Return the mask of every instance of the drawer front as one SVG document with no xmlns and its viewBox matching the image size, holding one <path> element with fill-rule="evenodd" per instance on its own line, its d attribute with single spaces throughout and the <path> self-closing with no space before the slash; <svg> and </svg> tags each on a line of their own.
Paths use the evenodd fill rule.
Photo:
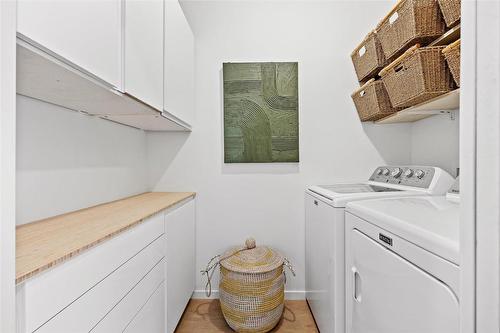
<svg viewBox="0 0 500 333">
<path fill-rule="evenodd" d="M 108 313 L 136 286 L 157 266 L 163 267 L 160 263 L 164 256 L 164 236 L 161 236 L 150 245 L 140 252 L 69 306 L 56 316 L 40 328 L 37 332 L 44 333 L 68 333 L 89 332 Z"/>
<path fill-rule="evenodd" d="M 18 332 L 32 332 L 38 328 L 73 302 L 83 294 L 89 291 L 112 273 L 159 237 L 164 233 L 164 212 L 161 212 L 139 225 L 79 255 L 72 259 L 17 286 L 16 292 L 18 321 Z M 161 255 L 155 262 L 160 261 Z M 142 276 L 148 271 L 143 271 Z"/>
<path fill-rule="evenodd" d="M 164 259 L 162 259 L 116 306 L 111 312 L 107 314 L 91 332 L 96 333 L 122 332 L 132 320 L 134 317 L 148 301 L 151 296 L 164 281 Z"/>
<path fill-rule="evenodd" d="M 165 285 L 163 282 L 157 289 L 144 306 L 123 332 L 126 333 L 165 333 L 165 322 L 164 318 L 165 308 Z"/>
<path fill-rule="evenodd" d="M 157 266 L 164 267 L 160 263 L 164 256 L 164 236 L 161 236 L 149 246 L 143 250 L 89 291 L 40 328 L 37 332 L 44 333 L 65 333 L 70 332 L 75 333 L 82 332 L 88 332 L 109 312 L 152 270 Z"/>
</svg>

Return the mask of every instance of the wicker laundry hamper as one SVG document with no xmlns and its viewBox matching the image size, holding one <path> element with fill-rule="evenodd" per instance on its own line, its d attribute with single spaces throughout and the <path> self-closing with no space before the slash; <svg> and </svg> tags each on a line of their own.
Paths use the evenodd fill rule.
<svg viewBox="0 0 500 333">
<path fill-rule="evenodd" d="M 377 34 L 381 43 L 385 56 L 389 61 L 392 60 L 401 54 L 410 46 L 416 43 L 426 45 L 431 42 L 444 33 L 446 28 L 441 11 L 436 0 L 400 0 L 395 6 L 378 25 L 377 29 Z"/>
<path fill-rule="evenodd" d="M 460 43 L 460 39 L 449 45 L 442 51 L 444 55 L 449 67 L 453 77 L 458 87 L 460 87 L 460 49 L 461 51 Z"/>
<path fill-rule="evenodd" d="M 355 49 L 351 54 L 351 57 L 356 73 L 359 82 L 364 82 L 376 76 L 381 69 L 386 65 L 386 60 L 378 37 L 375 31 L 371 31 L 365 38 Z"/>
<path fill-rule="evenodd" d="M 455 89 L 455 85 L 449 69 L 442 54 L 443 46 L 435 47 L 426 47 L 420 48 L 418 44 L 409 49 L 401 56 L 381 71 L 380 75 L 388 93 L 391 103 L 395 107 L 410 107 L 426 101 Z"/>
<path fill-rule="evenodd" d="M 284 266 L 288 267 L 295 276 L 294 271 L 288 260 L 280 253 L 266 246 L 255 246 L 255 240 L 249 238 L 244 246 L 231 248 L 221 256 L 214 256 L 202 273 L 208 277 L 207 288 L 207 297 L 211 292 L 211 278 L 217 266 L 220 266 L 219 294 L 222 312 L 227 323 L 234 331 L 242 333 L 265 333 L 273 329 L 279 322 L 282 316 L 284 308 L 284 287 L 286 280 Z"/>
<path fill-rule="evenodd" d="M 447 26 L 451 27 L 455 25 L 460 21 L 461 15 L 461 1 L 459 0 L 438 0 L 439 5 L 445 21 Z"/>
<path fill-rule="evenodd" d="M 361 121 L 375 121 L 390 115 L 399 110 L 399 109 L 392 107 L 384 85 L 381 80 L 377 80 L 371 79 L 364 85 L 351 94 L 351 97 L 354 103 Z"/>
</svg>

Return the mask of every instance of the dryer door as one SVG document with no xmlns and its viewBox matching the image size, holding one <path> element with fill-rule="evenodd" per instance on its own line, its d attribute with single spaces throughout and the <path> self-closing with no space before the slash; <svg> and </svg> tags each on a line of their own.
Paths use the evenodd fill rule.
<svg viewBox="0 0 500 333">
<path fill-rule="evenodd" d="M 459 305 L 455 295 L 448 286 L 360 232 L 354 229 L 350 233 L 349 263 L 347 295 L 347 307 L 348 333 L 454 333 L 459 332 Z"/>
</svg>

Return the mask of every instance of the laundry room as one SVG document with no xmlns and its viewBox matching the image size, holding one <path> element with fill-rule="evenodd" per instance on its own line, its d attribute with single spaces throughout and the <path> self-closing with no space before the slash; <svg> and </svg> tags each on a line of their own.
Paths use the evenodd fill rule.
<svg viewBox="0 0 500 333">
<path fill-rule="evenodd" d="M 500 96 L 500 2 L 472 0 L 75 0 L 0 0 L 0 161 L 0 332 L 117 332 L 186 333 L 207 332 L 402 333 L 500 332 Z"/>
</svg>

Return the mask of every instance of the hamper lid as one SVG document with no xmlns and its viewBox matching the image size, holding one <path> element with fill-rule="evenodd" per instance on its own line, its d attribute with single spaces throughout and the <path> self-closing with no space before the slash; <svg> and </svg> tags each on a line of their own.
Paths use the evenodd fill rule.
<svg viewBox="0 0 500 333">
<path fill-rule="evenodd" d="M 250 238 L 245 241 L 245 246 L 234 247 L 224 253 L 220 262 L 221 266 L 228 270 L 241 273 L 264 273 L 269 272 L 283 265 L 284 261 L 283 255 L 269 247 L 265 246 L 256 246 L 254 238 Z"/>
</svg>

